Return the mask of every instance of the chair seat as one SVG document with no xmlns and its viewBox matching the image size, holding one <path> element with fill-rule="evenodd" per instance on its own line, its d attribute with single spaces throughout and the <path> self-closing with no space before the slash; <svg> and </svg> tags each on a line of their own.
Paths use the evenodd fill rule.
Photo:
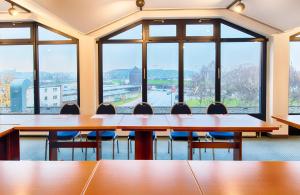
<svg viewBox="0 0 300 195">
<path fill-rule="evenodd" d="M 128 138 L 129 139 L 134 140 L 135 138 L 135 131 L 130 131 Z M 156 137 L 156 136 L 155 132 L 152 132 L 152 138 L 155 139 Z"/>
<path fill-rule="evenodd" d="M 102 140 L 111 140 L 116 138 L 117 136 L 116 132 L 114 131 L 104 131 L 101 133 L 100 131 L 99 134 Z M 93 140 L 97 139 L 96 138 L 96 131 L 94 131 L 89 133 L 88 132 L 87 138 Z"/>
<path fill-rule="evenodd" d="M 208 135 L 209 136 L 215 139 L 227 139 L 225 140 L 233 139 L 234 137 L 234 133 L 232 132 L 209 132 Z"/>
<path fill-rule="evenodd" d="M 174 131 L 170 133 L 170 139 L 177 141 L 188 141 L 189 132 Z M 199 135 L 195 132 L 192 132 L 192 134 L 193 140 L 197 140 L 199 139 Z"/>
<path fill-rule="evenodd" d="M 79 131 L 58 131 L 57 134 L 57 139 L 60 140 L 67 140 L 75 138 L 80 135 Z"/>
</svg>

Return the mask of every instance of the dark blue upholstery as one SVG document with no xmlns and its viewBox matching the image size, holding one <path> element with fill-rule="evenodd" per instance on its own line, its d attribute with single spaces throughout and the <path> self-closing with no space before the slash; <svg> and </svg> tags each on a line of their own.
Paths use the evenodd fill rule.
<svg viewBox="0 0 300 195">
<path fill-rule="evenodd" d="M 60 113 L 61 114 L 67 114 L 78 115 L 80 114 L 80 110 L 78 105 L 76 104 L 66 104 L 61 108 Z M 60 140 L 69 140 L 75 138 L 80 135 L 79 131 L 58 131 L 57 134 L 57 139 Z"/>
<path fill-rule="evenodd" d="M 136 139 L 135 138 L 135 131 L 131 131 L 129 134 L 128 138 L 132 140 Z M 156 136 L 155 132 L 152 132 L 152 137 L 154 140 Z"/>
<path fill-rule="evenodd" d="M 116 111 L 113 105 L 108 103 L 103 103 L 99 105 L 97 109 L 96 114 L 107 114 L 111 115 L 116 114 Z M 116 132 L 112 129 L 111 130 L 103 131 L 104 132 L 99 132 L 100 137 L 101 135 L 101 140 L 111 140 L 116 138 L 117 136 Z M 92 132 L 91 132 L 87 135 L 87 139 L 94 140 L 96 139 L 96 132 L 94 131 Z"/>
<path fill-rule="evenodd" d="M 101 140 L 111 140 L 116 138 L 117 136 L 116 132 L 114 131 L 102 131 L 104 132 L 99 132 L 99 136 L 101 136 Z M 89 133 L 88 132 L 87 138 L 91 140 L 95 140 L 96 138 L 96 132 L 94 131 Z"/>
<path fill-rule="evenodd" d="M 191 114 L 191 110 L 188 105 L 182 102 L 178 102 L 173 106 L 171 110 L 171 114 Z M 188 141 L 189 132 L 174 131 L 170 133 L 170 139 L 177 141 Z M 198 134 L 194 132 L 192 133 L 193 137 L 193 140 L 198 140 L 199 138 Z"/>
<path fill-rule="evenodd" d="M 233 139 L 234 137 L 234 133 L 232 132 L 209 132 L 208 134 L 209 136 L 214 138 L 217 139 Z"/>
<path fill-rule="evenodd" d="M 188 141 L 189 132 L 184 132 L 174 131 L 170 133 L 170 137 L 172 140 L 179 141 Z M 193 136 L 193 140 L 198 140 L 199 138 L 198 134 L 195 132 L 193 132 L 192 135 Z"/>
<path fill-rule="evenodd" d="M 153 110 L 151 106 L 147 103 L 146 102 L 142 102 L 142 103 L 137 104 L 134 109 L 133 114 L 153 114 Z M 135 132 L 133 131 L 132 130 L 129 134 L 128 139 L 133 140 L 135 139 Z M 156 135 L 154 131 L 153 133 L 153 139 L 157 138 L 156 137 Z"/>
<path fill-rule="evenodd" d="M 77 131 L 61 131 L 57 132 L 57 139 L 60 140 L 69 140 L 74 138 L 78 136 L 79 136 L 79 132 Z"/>
<path fill-rule="evenodd" d="M 227 108 L 221 103 L 214 103 L 210 105 L 207 110 L 207 114 L 227 114 Z M 225 140 L 229 139 L 233 139 L 234 135 L 234 133 L 230 132 L 209 132 L 208 135 L 209 136 L 215 139 L 225 139 Z"/>
</svg>

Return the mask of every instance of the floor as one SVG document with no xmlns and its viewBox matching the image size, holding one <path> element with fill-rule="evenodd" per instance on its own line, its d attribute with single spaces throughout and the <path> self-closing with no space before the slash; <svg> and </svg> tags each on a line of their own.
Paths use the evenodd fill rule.
<svg viewBox="0 0 300 195">
<path fill-rule="evenodd" d="M 243 160 L 256 161 L 300 161 L 300 136 L 291 136 L 288 138 L 271 138 L 267 137 L 257 138 L 243 138 Z M 45 138 L 37 137 L 21 137 L 21 160 L 44 160 L 45 150 Z M 174 142 L 173 149 L 173 158 L 177 160 L 183 160 L 187 159 L 187 142 Z M 168 138 L 159 138 L 158 143 L 158 160 L 170 160 L 170 154 L 168 154 Z M 115 159 L 127 159 L 127 138 L 119 138 L 120 142 L 120 153 L 116 153 Z M 216 160 L 232 160 L 232 149 L 229 153 L 227 149 L 216 149 Z M 102 154 L 103 159 L 112 159 L 112 141 L 107 141 L 102 144 L 103 147 Z M 71 149 L 60 149 L 59 156 L 59 160 L 71 160 Z M 201 160 L 212 160 L 212 150 L 207 148 L 207 152 L 201 151 Z M 84 160 L 85 156 L 81 149 L 75 149 L 75 160 Z M 88 149 L 87 158 L 89 160 L 95 160 L 95 154 L 93 149 Z M 199 150 L 196 150 L 194 154 L 194 159 L 199 159 Z M 134 159 L 134 151 L 130 155 L 130 159 Z M 132 147 L 134 149 L 134 141 Z"/>
</svg>

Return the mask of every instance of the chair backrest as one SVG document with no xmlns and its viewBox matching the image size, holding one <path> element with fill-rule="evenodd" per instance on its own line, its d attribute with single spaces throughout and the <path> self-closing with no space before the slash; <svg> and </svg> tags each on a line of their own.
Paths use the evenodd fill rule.
<svg viewBox="0 0 300 195">
<path fill-rule="evenodd" d="M 112 104 L 106 103 L 101 103 L 98 107 L 96 113 L 97 114 L 116 114 L 116 112 L 115 108 Z"/>
<path fill-rule="evenodd" d="M 227 108 L 221 103 L 218 102 L 210 104 L 207 110 L 207 114 L 227 114 L 228 112 L 227 113 Z"/>
<path fill-rule="evenodd" d="M 171 110 L 171 114 L 191 114 L 191 110 L 188 105 L 183 102 L 179 102 L 177 103 L 173 106 Z"/>
<path fill-rule="evenodd" d="M 76 104 L 66 104 L 61 108 L 60 113 L 61 114 L 71 114 L 76 115 L 80 114 L 80 110 L 78 105 Z"/>
<path fill-rule="evenodd" d="M 153 110 L 151 106 L 147 103 L 146 102 L 142 102 L 142 103 L 137 104 L 134 109 L 133 114 L 153 114 Z"/>
</svg>

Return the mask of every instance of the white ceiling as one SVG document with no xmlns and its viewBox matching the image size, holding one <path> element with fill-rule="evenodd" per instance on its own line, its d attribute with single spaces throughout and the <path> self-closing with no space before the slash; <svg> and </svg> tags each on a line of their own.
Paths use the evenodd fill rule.
<svg viewBox="0 0 300 195">
<path fill-rule="evenodd" d="M 138 10 L 135 4 L 135 0 L 30 0 L 52 13 L 83 33 L 87 33 L 137 11 Z M 300 0 L 244 0 L 246 7 L 245 15 L 282 30 L 288 30 L 296 27 L 300 27 Z M 202 9 L 225 8 L 234 0 L 145 0 L 146 2 L 145 9 Z"/>
<path fill-rule="evenodd" d="M 8 10 L 11 6 L 11 4 L 3 0 L 0 0 L 0 13 L 8 13 Z M 15 7 L 18 11 L 22 12 L 26 12 L 25 11 L 17 7 Z"/>
</svg>

